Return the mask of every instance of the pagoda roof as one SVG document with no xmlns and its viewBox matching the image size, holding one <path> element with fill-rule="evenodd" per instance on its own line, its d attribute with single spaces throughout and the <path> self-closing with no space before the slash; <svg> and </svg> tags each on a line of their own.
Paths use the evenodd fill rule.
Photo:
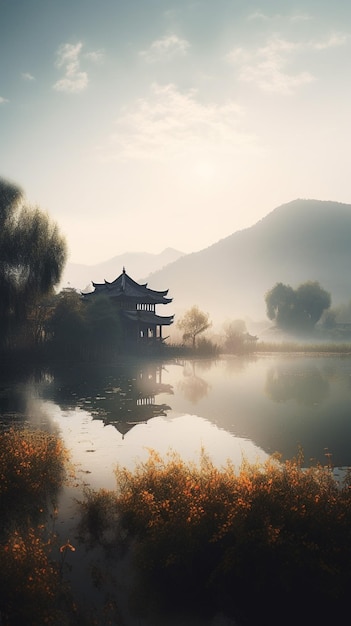
<svg viewBox="0 0 351 626">
<path fill-rule="evenodd" d="M 172 302 L 172 298 L 167 298 L 168 290 L 160 291 L 153 290 L 147 287 L 147 283 L 141 284 L 134 281 L 126 272 L 124 267 L 122 272 L 113 282 L 104 281 L 104 283 L 96 283 L 92 282 L 95 291 L 86 295 L 96 294 L 107 295 L 110 297 L 121 299 L 128 298 L 143 302 L 144 303 L 161 303 L 166 304 Z"/>
</svg>

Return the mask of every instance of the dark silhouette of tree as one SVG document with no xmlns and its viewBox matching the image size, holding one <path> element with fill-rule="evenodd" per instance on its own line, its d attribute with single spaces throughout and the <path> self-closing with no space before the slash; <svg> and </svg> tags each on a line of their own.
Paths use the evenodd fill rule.
<svg viewBox="0 0 351 626">
<path fill-rule="evenodd" d="M 53 301 L 52 312 L 46 323 L 46 335 L 55 353 L 67 357 L 81 357 L 81 351 L 87 337 L 87 329 L 84 317 L 84 312 L 82 298 L 78 292 L 73 289 L 65 289 L 56 295 Z"/>
<path fill-rule="evenodd" d="M 13 214 L 20 202 L 22 197 L 22 193 L 20 189 L 11 183 L 6 183 L 0 179 L 0 323 L 0 346 L 9 332 L 9 321 L 14 293 L 14 286 L 11 279 L 11 254 L 13 243 L 8 236 L 8 232 L 13 226 Z"/>
<path fill-rule="evenodd" d="M 284 328 L 291 326 L 291 318 L 296 299 L 294 290 L 289 286 L 282 283 L 278 283 L 266 294 L 265 298 L 267 311 L 267 315 L 270 320 L 275 320 L 277 326 Z"/>
<path fill-rule="evenodd" d="M 121 347 L 122 334 L 119 316 L 114 305 L 109 298 L 102 296 L 88 302 L 84 301 L 81 295 L 73 289 L 64 289 L 55 297 L 55 305 L 50 318 L 47 323 L 46 330 L 54 353 L 67 358 L 84 359 L 95 358 L 108 353 L 115 352 Z"/>
<path fill-rule="evenodd" d="M 196 339 L 198 335 L 202 333 L 206 330 L 211 326 L 211 322 L 209 322 L 209 314 L 203 312 L 195 305 L 186 312 L 182 318 L 178 321 L 177 326 L 179 329 L 183 331 L 183 341 L 191 341 L 194 350 L 196 346 Z"/>
<path fill-rule="evenodd" d="M 274 320 L 277 326 L 286 331 L 294 331 L 307 332 L 313 330 L 325 310 L 329 309 L 331 302 L 331 297 L 329 293 L 323 289 L 317 281 L 308 281 L 300 285 L 295 291 L 291 286 L 281 283 L 277 283 L 265 296 L 267 315 L 270 320 Z"/>
<path fill-rule="evenodd" d="M 307 323 L 313 327 L 320 319 L 324 311 L 330 308 L 331 304 L 331 295 L 320 286 L 319 282 L 315 281 L 309 281 L 302 284 L 297 288 L 296 292 L 298 304 L 303 316 Z"/>
<path fill-rule="evenodd" d="M 35 306 L 41 298 L 53 292 L 54 286 L 58 284 L 66 261 L 67 251 L 65 239 L 60 235 L 57 225 L 50 220 L 49 216 L 38 207 L 33 207 L 27 204 L 22 191 L 17 185 L 0 178 L 0 337 L 0 345 L 10 347 L 27 338 L 27 331 L 31 329 L 31 308 Z"/>
</svg>

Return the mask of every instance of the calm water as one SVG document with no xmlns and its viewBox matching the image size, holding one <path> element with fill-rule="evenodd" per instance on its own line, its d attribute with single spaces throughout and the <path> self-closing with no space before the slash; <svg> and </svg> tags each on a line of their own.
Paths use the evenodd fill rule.
<svg viewBox="0 0 351 626">
<path fill-rule="evenodd" d="M 260 460 L 277 451 L 285 458 L 293 457 L 301 445 L 307 462 L 313 458 L 325 464 L 328 451 L 335 466 L 351 466 L 351 357 L 325 356 L 266 355 L 252 358 L 225 357 L 215 361 L 184 361 L 165 363 L 138 363 L 97 369 L 74 368 L 19 383 L 14 387 L 0 386 L 0 412 L 3 421 L 25 420 L 51 428 L 58 428 L 71 452 L 72 459 L 91 487 L 114 487 L 113 469 L 118 462 L 132 468 L 136 461 L 146 459 L 150 448 L 165 454 L 171 450 L 179 452 L 184 458 L 198 460 L 202 446 L 217 465 L 224 464 L 229 459 L 239 465 L 243 457 L 253 461 Z"/>
<path fill-rule="evenodd" d="M 106 368 L 67 368 L 63 371 L 24 378 L 16 383 L 0 381 L 0 422 L 6 424 L 25 422 L 60 432 L 76 466 L 77 482 L 63 490 L 60 498 L 57 528 L 62 544 L 68 539 L 76 543 L 77 498 L 82 498 L 84 487 L 113 489 L 115 485 L 114 467 L 119 463 L 132 469 L 136 462 L 146 459 L 151 448 L 165 455 L 170 451 L 177 451 L 186 460 L 198 460 L 202 447 L 217 466 L 222 466 L 228 458 L 238 467 L 244 458 L 254 462 L 266 459 L 273 452 L 280 452 L 284 459 L 294 457 L 301 445 L 307 463 L 311 458 L 326 463 L 326 453 L 330 453 L 333 464 L 337 467 L 351 466 L 351 357 L 325 356 L 266 355 L 252 358 L 225 357 L 215 361 L 185 361 L 161 363 L 138 363 Z M 70 580 L 81 606 L 91 606 L 102 611 L 103 595 L 91 584 L 90 571 L 92 559 L 103 559 L 102 553 L 94 551 L 93 556 L 77 543 L 77 550 L 71 558 Z M 117 563 L 118 599 L 126 626 L 153 626 L 132 615 L 125 601 L 128 596 L 128 575 Z M 198 620 L 183 621 L 181 626 L 211 626 L 232 621 L 219 621 Z M 166 624 L 174 626 L 180 625 L 168 615 Z"/>
</svg>

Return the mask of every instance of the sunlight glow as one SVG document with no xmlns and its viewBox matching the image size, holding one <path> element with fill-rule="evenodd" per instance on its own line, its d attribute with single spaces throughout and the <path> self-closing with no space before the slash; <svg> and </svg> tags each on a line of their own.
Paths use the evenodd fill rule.
<svg viewBox="0 0 351 626">
<path fill-rule="evenodd" d="M 194 165 L 194 172 L 195 176 L 205 182 L 207 181 L 210 182 L 212 181 L 216 174 L 216 168 L 214 164 L 209 161 L 203 160 L 204 161 L 199 160 Z"/>
</svg>

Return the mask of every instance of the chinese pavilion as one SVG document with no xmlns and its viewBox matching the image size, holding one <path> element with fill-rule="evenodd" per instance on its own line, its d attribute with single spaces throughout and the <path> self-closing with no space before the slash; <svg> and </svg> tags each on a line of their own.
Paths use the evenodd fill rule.
<svg viewBox="0 0 351 626">
<path fill-rule="evenodd" d="M 104 281 L 104 283 L 93 283 L 94 291 L 82 294 L 85 299 L 101 296 L 108 296 L 112 301 L 119 313 L 124 333 L 125 339 L 134 343 L 152 343 L 161 342 L 165 340 L 162 336 L 162 330 L 163 326 L 168 326 L 173 323 L 174 315 L 168 316 L 159 316 L 156 312 L 156 304 L 167 304 L 172 302 L 172 298 L 167 298 L 168 290 L 162 291 L 156 291 L 147 287 L 147 283 L 143 284 L 137 283 L 128 275 L 123 267 L 122 273 L 112 282 Z"/>
</svg>

